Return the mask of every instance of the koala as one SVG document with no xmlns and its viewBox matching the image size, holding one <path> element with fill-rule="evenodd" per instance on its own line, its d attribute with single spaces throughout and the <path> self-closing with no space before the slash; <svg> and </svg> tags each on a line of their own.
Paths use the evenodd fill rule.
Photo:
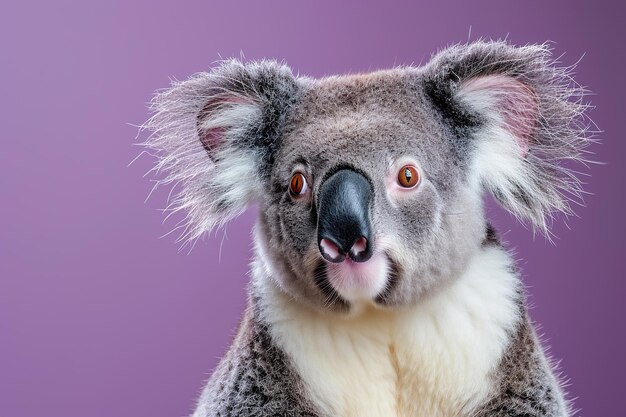
<svg viewBox="0 0 626 417">
<path fill-rule="evenodd" d="M 582 189 L 571 162 L 582 161 L 591 137 L 582 88 L 572 80 L 569 69 L 556 66 L 546 45 L 515 46 L 503 41 L 481 41 L 450 46 L 434 55 L 428 64 L 318 79 L 294 75 L 288 66 L 271 60 L 247 62 L 231 59 L 155 95 L 151 118 L 144 126 L 152 132 L 145 144 L 158 158 L 154 169 L 163 174 L 160 183 L 181 185 L 169 208 L 186 214 L 182 239 L 190 241 L 238 216 L 252 203 L 258 204 L 247 306 L 236 337 L 204 388 L 192 417 L 259 416 L 327 417 L 408 416 L 448 417 L 567 416 L 571 413 L 560 383 L 529 319 L 526 296 L 514 261 L 485 215 L 484 194 L 489 191 L 506 210 L 548 238 L 554 214 L 571 214 L 570 202 L 580 199 Z"/>
</svg>

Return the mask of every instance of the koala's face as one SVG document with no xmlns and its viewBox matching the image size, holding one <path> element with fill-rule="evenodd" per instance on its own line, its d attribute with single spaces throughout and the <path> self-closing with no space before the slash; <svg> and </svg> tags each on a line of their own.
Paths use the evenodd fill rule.
<svg viewBox="0 0 626 417">
<path fill-rule="evenodd" d="M 283 287 L 308 301 L 339 308 L 359 302 L 372 302 L 387 306 L 405 303 L 416 299 L 432 286 L 444 283 L 456 275 L 479 245 L 484 235 L 484 225 L 480 208 L 480 192 L 471 181 L 467 144 L 451 142 L 451 133 L 425 92 L 420 72 L 403 69 L 310 82 L 303 88 L 296 107 L 286 122 L 281 145 L 271 169 L 270 185 L 260 211 L 262 230 L 266 240 L 267 253 L 281 270 L 279 275 Z"/>
<path fill-rule="evenodd" d="M 147 125 L 155 131 L 147 145 L 158 151 L 161 158 L 156 168 L 169 172 L 165 182 L 182 182 L 183 188 L 172 206 L 188 211 L 188 223 L 182 238 L 194 238 L 242 212 L 251 199 L 260 202 L 260 220 L 256 229 L 257 261 L 275 282 L 296 299 L 318 308 L 345 311 L 364 303 L 390 307 L 417 302 L 425 293 L 456 278 L 485 239 L 486 231 L 481 195 L 487 189 L 512 213 L 546 232 L 546 220 L 553 212 L 570 210 L 564 192 L 577 195 L 581 189 L 572 173 L 554 163 L 560 159 L 578 159 L 587 142 L 581 122 L 583 106 L 568 99 L 577 93 L 566 74 L 550 65 L 548 50 L 541 46 L 516 48 L 503 43 L 477 43 L 447 49 L 422 68 L 402 68 L 368 74 L 314 80 L 295 77 L 287 67 L 271 62 L 244 64 L 230 60 L 211 73 L 199 74 L 154 98 L 155 115 Z"/>
</svg>

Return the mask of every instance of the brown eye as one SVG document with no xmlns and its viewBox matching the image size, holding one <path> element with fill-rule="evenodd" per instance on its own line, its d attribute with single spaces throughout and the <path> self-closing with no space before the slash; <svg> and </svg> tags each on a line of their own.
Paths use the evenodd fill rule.
<svg viewBox="0 0 626 417">
<path fill-rule="evenodd" d="M 398 174 L 398 181 L 399 185 L 405 188 L 411 188 L 415 186 L 419 181 L 419 175 L 416 168 L 411 165 L 404 165 L 400 170 Z"/>
<path fill-rule="evenodd" d="M 289 189 L 290 193 L 294 196 L 300 196 L 304 194 L 308 191 L 308 185 L 304 176 L 302 173 L 295 173 L 292 177 L 290 183 Z"/>
</svg>

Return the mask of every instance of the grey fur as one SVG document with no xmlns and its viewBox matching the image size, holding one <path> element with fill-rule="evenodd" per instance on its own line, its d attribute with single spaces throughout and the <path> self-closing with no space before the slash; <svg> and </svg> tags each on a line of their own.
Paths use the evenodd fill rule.
<svg viewBox="0 0 626 417">
<path fill-rule="evenodd" d="M 494 374 L 494 378 L 497 382 L 497 387 L 492 396 L 483 407 L 475 411 L 475 417 L 503 417 L 518 416 L 537 417 L 570 415 L 569 405 L 564 400 L 561 388 L 557 380 L 552 374 L 550 364 L 541 348 L 527 313 L 522 320 L 511 335 L 510 345 L 501 361 L 498 371 Z"/>
<path fill-rule="evenodd" d="M 251 298 L 236 338 L 228 352 L 212 375 L 198 402 L 198 406 L 193 417 L 261 416 L 316 417 L 320 416 L 307 395 L 303 384 L 285 353 L 273 342 L 267 326 L 263 321 L 259 300 Z"/>
<path fill-rule="evenodd" d="M 503 42 L 478 42 L 467 45 L 456 45 L 437 54 L 424 68 L 406 67 L 368 74 L 314 79 L 294 76 L 286 66 L 270 61 L 243 64 L 235 60 L 227 61 L 211 72 L 199 74 L 157 95 L 153 103 L 154 116 L 145 126 L 154 132 L 145 144 L 159 156 L 155 170 L 166 172 L 162 183 L 181 183 L 181 189 L 169 208 L 188 212 L 182 239 L 193 239 L 241 213 L 250 201 L 256 200 L 261 207 L 256 236 L 257 262 L 261 252 L 277 274 L 270 279 L 294 299 L 319 311 L 350 312 L 350 302 L 341 298 L 325 280 L 324 263 L 316 250 L 316 196 L 320 183 L 339 168 L 349 167 L 363 174 L 372 183 L 373 197 L 370 216 L 375 244 L 380 235 L 394 238 L 384 252 L 392 267 L 387 286 L 375 300 L 387 308 L 416 303 L 428 293 L 455 280 L 484 245 L 500 245 L 494 230 L 487 226 L 482 203 L 482 189 L 490 190 L 506 209 L 547 233 L 550 217 L 557 212 L 571 213 L 568 200 L 581 197 L 580 182 L 569 166 L 563 167 L 562 161 L 580 161 L 589 138 L 580 89 L 565 70 L 554 67 L 546 45 L 516 48 Z M 320 416 L 288 357 L 272 340 L 263 317 L 263 292 L 251 283 L 249 306 L 237 339 L 213 375 L 199 403 L 195 416 Z M 520 324 L 511 334 L 508 349 L 493 377 L 499 388 L 475 416 L 565 416 L 567 412 L 562 395 L 525 312 L 524 299 L 520 293 Z M 473 186 L 475 163 L 486 130 L 494 123 L 490 113 L 474 108 L 460 97 L 471 80 L 495 75 L 505 77 L 511 84 L 529 91 L 533 119 L 518 122 L 529 127 L 528 153 L 520 157 L 520 173 L 502 175 L 495 181 L 484 180 L 480 190 Z M 423 175 L 421 187 L 414 196 L 392 205 L 386 195 L 385 173 L 391 163 L 408 154 L 416 160 Z M 312 186 L 311 199 L 295 202 L 286 188 L 295 169 L 305 173 Z M 514 112 L 506 117 L 522 117 Z"/>
</svg>

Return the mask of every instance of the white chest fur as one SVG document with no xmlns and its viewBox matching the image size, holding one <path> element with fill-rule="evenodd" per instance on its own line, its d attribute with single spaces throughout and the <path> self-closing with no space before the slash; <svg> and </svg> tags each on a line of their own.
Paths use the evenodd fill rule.
<svg viewBox="0 0 626 417">
<path fill-rule="evenodd" d="M 518 310 L 514 302 L 519 280 L 508 270 L 511 260 L 505 252 L 497 248 L 486 248 L 472 261 L 466 273 L 452 285 L 422 301 L 416 306 L 390 311 L 368 308 L 356 317 L 344 318 L 312 311 L 296 303 L 271 284 L 266 290 L 269 300 L 265 311 L 274 337 L 292 359 L 318 405 L 329 415 L 347 417 L 383 416 L 388 417 L 437 417 L 466 415 L 487 396 L 491 388 L 489 373 L 497 364 L 507 344 L 507 332 L 518 321 Z"/>
</svg>

